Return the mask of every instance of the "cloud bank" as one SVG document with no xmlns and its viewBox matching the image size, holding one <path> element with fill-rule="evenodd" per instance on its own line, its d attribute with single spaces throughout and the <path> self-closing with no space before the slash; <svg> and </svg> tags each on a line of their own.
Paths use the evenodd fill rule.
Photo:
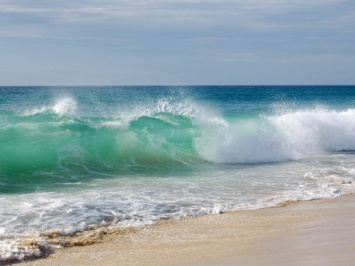
<svg viewBox="0 0 355 266">
<path fill-rule="evenodd" d="M 197 0 L 99 0 L 48 1 L 40 0 L 0 0 L 0 68 L 3 72 L 3 77 L 0 81 L 4 84 L 22 83 L 81 84 L 176 84 L 232 84 L 317 83 L 354 83 L 355 57 L 355 6 L 353 0 L 207 0 L 203 1 Z M 38 73 L 47 73 L 45 78 Z"/>
</svg>

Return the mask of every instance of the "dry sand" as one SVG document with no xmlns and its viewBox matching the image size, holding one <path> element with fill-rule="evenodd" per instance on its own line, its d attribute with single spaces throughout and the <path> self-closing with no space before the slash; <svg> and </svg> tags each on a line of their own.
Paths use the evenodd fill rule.
<svg viewBox="0 0 355 266">
<path fill-rule="evenodd" d="M 19 264 L 23 265 L 152 265 L 335 265 L 355 265 L 355 195 L 347 195 L 335 199 L 317 200 L 306 202 L 301 202 L 283 207 L 251 211 L 232 212 L 219 215 L 208 215 L 171 222 L 163 222 L 136 232 L 127 233 L 121 236 L 108 236 L 100 243 L 88 246 L 58 249 L 51 255 L 45 259 Z"/>
</svg>

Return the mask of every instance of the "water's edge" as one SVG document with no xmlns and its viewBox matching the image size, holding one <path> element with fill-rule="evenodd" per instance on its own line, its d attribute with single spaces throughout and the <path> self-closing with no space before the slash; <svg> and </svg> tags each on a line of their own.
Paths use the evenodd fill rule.
<svg viewBox="0 0 355 266">
<path fill-rule="evenodd" d="M 72 235 L 63 236 L 57 231 L 43 233 L 40 238 L 33 238 L 23 239 L 17 243 L 19 243 L 18 249 L 24 251 L 30 251 L 33 253 L 20 259 L 9 259 L 1 261 L 2 265 L 11 265 L 20 263 L 19 265 L 25 264 L 29 266 L 28 262 L 44 259 L 56 253 L 57 249 L 78 247 L 82 246 L 93 245 L 101 243 L 112 237 L 119 237 L 126 234 L 133 234 L 140 230 L 144 230 L 145 228 L 163 225 L 167 223 L 173 223 L 183 219 L 193 219 L 202 215 L 197 216 L 191 216 L 178 219 L 164 219 L 156 220 L 153 224 L 136 227 L 107 227 L 93 228 L 89 230 L 76 233 Z M 315 201 L 332 200 L 341 197 L 345 197 L 351 195 L 355 195 L 355 193 L 348 193 L 337 197 L 329 198 L 318 198 L 307 200 L 298 200 L 294 201 L 290 200 L 266 208 L 245 210 L 229 211 L 212 214 L 202 214 L 205 215 L 223 215 L 224 213 L 257 212 L 264 209 L 285 208 L 295 204 L 301 204 L 306 202 Z"/>
</svg>

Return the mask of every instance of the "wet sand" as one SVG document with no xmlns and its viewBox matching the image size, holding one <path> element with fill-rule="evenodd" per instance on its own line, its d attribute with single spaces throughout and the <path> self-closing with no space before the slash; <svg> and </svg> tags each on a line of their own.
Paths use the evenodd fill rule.
<svg viewBox="0 0 355 266">
<path fill-rule="evenodd" d="M 355 195 L 351 194 L 334 199 L 328 199 L 300 202 L 283 207 L 264 209 L 260 210 L 231 212 L 218 215 L 208 215 L 176 221 L 162 222 L 156 225 L 134 232 L 129 232 L 120 236 L 114 235 L 108 235 L 99 243 L 87 246 L 56 249 L 53 254 L 44 259 L 20 264 L 21 265 L 166 265 L 313 265 L 353 265 L 355 258 Z"/>
</svg>

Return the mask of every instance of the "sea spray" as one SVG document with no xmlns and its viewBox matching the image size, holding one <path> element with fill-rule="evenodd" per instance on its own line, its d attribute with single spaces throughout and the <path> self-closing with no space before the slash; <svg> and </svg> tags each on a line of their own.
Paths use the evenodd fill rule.
<svg viewBox="0 0 355 266">
<path fill-rule="evenodd" d="M 61 116 L 64 115 L 74 115 L 77 108 L 77 103 L 73 98 L 69 97 L 65 98 L 63 98 L 58 100 L 52 108 L 53 111 L 57 114 Z"/>
</svg>

